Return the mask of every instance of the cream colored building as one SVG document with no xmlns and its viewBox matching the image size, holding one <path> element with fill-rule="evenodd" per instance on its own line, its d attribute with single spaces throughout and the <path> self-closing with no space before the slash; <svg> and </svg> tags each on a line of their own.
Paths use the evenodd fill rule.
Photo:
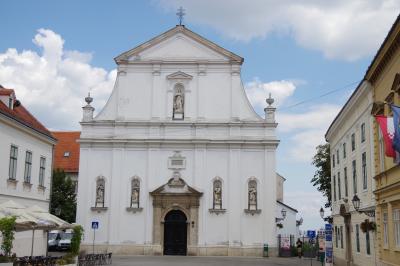
<svg viewBox="0 0 400 266">
<path fill-rule="evenodd" d="M 334 260 L 336 265 L 375 265 L 375 254 L 374 250 L 375 236 L 373 231 L 362 232 L 361 225 L 366 219 L 374 219 L 355 210 L 351 200 L 356 194 L 360 199 L 361 205 L 360 210 L 374 209 L 375 199 L 373 192 L 375 188 L 374 175 L 374 155 L 371 151 L 373 147 L 372 128 L 373 119 L 370 115 L 373 103 L 372 88 L 368 82 L 362 81 L 337 116 L 326 133 L 326 140 L 330 143 L 331 165 L 332 205 L 333 227 L 333 236 Z"/>
<path fill-rule="evenodd" d="M 393 158 L 385 156 L 381 132 L 375 122 L 374 129 L 374 152 L 376 155 L 375 174 L 376 188 L 375 193 L 377 204 L 376 211 L 377 233 L 377 255 L 378 265 L 400 265 L 400 167 L 394 162 Z M 366 74 L 366 78 L 373 86 L 374 103 L 373 114 L 378 115 L 392 116 L 389 105 L 384 103 L 393 103 L 399 107 L 400 103 L 400 15 L 390 31 L 370 66 Z"/>
</svg>

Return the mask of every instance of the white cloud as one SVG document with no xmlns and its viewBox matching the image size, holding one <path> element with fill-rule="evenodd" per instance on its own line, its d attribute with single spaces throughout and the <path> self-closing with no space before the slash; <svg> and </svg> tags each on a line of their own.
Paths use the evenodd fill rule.
<svg viewBox="0 0 400 266">
<path fill-rule="evenodd" d="M 194 0 L 158 0 L 161 6 L 169 11 L 174 11 L 177 7 L 182 5 L 187 11 L 185 19 L 191 22 L 211 26 L 231 38 L 242 41 L 248 41 L 254 38 L 264 38 L 269 34 L 274 33 L 291 35 L 301 46 L 311 49 L 321 51 L 327 58 L 336 58 L 348 60 L 355 60 L 374 53 L 384 38 L 400 10 L 400 0 L 351 0 L 324 1 L 312 0 L 299 0 L 295 1 L 283 0 L 253 0 L 245 2 L 241 0 L 204 0 L 200 1 Z"/>
<path fill-rule="evenodd" d="M 269 94 L 269 92 L 275 100 L 274 106 L 280 106 L 288 97 L 292 96 L 296 88 L 295 82 L 286 80 L 268 82 L 264 83 L 259 80 L 258 78 L 254 78 L 253 81 L 246 83 L 245 86 L 246 92 L 249 99 L 253 106 L 258 107 L 265 107 L 266 103 L 265 101 Z"/>
<path fill-rule="evenodd" d="M 326 131 L 330 124 L 341 109 L 341 106 L 328 104 L 321 104 L 310 107 L 301 113 L 277 113 L 277 120 L 279 124 L 278 130 L 286 136 L 286 139 L 290 144 L 289 156 L 296 161 L 305 162 L 310 162 L 315 152 L 316 146 L 325 142 L 324 136 Z"/>
<path fill-rule="evenodd" d="M 90 88 L 95 100 L 93 104 L 97 108 L 103 107 L 112 89 L 116 76 L 116 70 L 109 72 L 104 69 L 90 65 L 92 54 L 75 51 L 65 51 L 63 47 L 64 41 L 61 36 L 48 29 L 39 29 L 32 42 L 42 49 L 41 54 L 34 51 L 26 50 L 19 52 L 15 49 L 11 48 L 0 54 L 0 84 L 6 87 L 15 89 L 17 96 L 25 106 L 47 126 L 53 129 L 78 129 L 85 97 Z"/>
<path fill-rule="evenodd" d="M 302 230 L 313 229 L 319 229 L 314 227 L 317 223 L 322 225 L 324 223 L 320 216 L 319 212 L 320 208 L 324 206 L 326 200 L 319 191 L 314 191 L 310 192 L 306 191 L 301 191 L 297 190 L 293 191 L 287 190 L 289 191 L 285 191 L 285 203 L 294 208 L 298 210 L 297 218 L 302 217 L 304 221 L 302 226 Z M 325 209 L 325 217 L 329 215 L 330 211 Z"/>
</svg>

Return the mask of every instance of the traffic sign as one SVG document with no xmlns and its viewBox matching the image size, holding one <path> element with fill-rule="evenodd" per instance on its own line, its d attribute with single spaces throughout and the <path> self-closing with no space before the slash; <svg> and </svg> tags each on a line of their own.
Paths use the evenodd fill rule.
<svg viewBox="0 0 400 266">
<path fill-rule="evenodd" d="M 97 229 L 99 228 L 99 222 L 97 221 L 92 221 L 92 229 L 96 230 Z"/>
<path fill-rule="evenodd" d="M 315 238 L 316 234 L 316 231 L 314 230 L 308 230 L 307 232 L 307 236 L 310 238 Z"/>
</svg>

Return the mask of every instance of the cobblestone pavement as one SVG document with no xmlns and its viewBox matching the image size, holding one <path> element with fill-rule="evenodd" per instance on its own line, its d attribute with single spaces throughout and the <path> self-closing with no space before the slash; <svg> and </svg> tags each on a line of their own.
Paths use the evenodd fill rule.
<svg viewBox="0 0 400 266">
<path fill-rule="evenodd" d="M 266 265 L 270 266 L 277 265 L 290 265 L 305 266 L 311 265 L 310 259 L 306 258 L 299 259 L 297 258 L 264 258 L 242 257 L 198 257 L 176 256 L 113 256 L 113 261 L 112 265 L 119 266 L 184 266 L 188 265 L 195 266 L 200 266 L 204 265 L 211 266 L 239 266 L 245 265 L 251 266 Z M 322 264 L 314 259 L 312 261 L 312 265 L 317 266 Z"/>
</svg>

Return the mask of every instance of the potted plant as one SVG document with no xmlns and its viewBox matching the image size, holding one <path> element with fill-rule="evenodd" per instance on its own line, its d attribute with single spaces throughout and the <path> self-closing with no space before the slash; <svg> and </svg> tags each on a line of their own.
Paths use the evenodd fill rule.
<svg viewBox="0 0 400 266">
<path fill-rule="evenodd" d="M 376 223 L 372 221 L 371 223 L 367 218 L 365 221 L 360 224 L 360 229 L 361 227 L 362 232 L 366 233 L 368 231 L 375 231 L 376 229 Z"/>
<path fill-rule="evenodd" d="M 3 253 L 3 254 L 0 258 L 0 264 L 7 265 L 13 265 L 13 263 L 12 263 L 15 259 L 16 258 L 15 254 L 11 256 L 11 250 L 12 250 L 15 231 L 15 225 L 16 217 L 12 216 L 13 217 L 4 217 L 0 219 L 0 230 L 2 237 L 1 249 Z"/>
</svg>

